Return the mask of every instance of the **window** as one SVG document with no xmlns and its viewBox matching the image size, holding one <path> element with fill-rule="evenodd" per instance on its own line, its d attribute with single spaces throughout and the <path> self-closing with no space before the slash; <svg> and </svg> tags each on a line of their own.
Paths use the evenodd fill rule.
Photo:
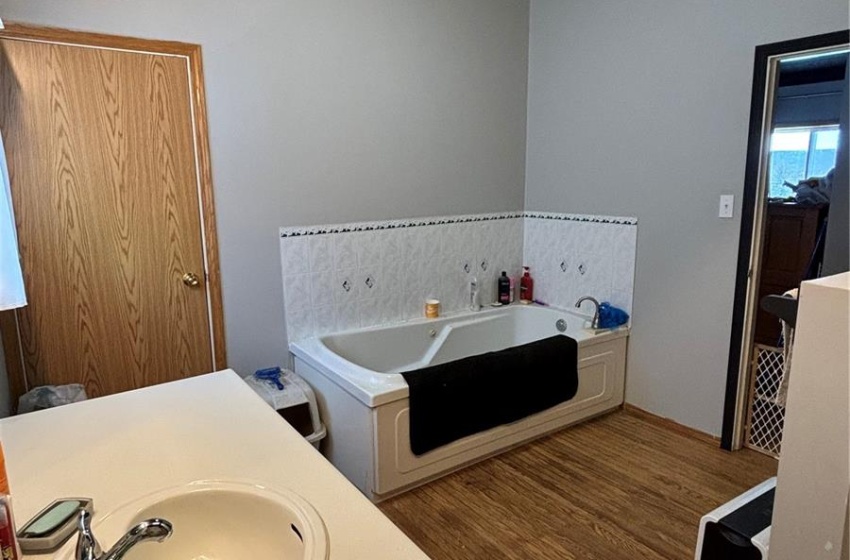
<svg viewBox="0 0 850 560">
<path fill-rule="evenodd" d="M 769 198 L 785 198 L 793 196 L 794 191 L 785 184 L 786 182 L 796 186 L 801 181 L 810 177 L 818 177 L 826 175 L 835 165 L 839 132 L 839 126 L 829 126 L 798 128 L 776 128 L 771 136 L 769 178 Z"/>
</svg>

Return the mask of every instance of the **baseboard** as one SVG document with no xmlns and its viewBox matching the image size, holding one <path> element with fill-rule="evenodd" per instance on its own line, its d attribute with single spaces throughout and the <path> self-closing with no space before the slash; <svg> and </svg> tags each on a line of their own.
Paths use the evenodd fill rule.
<svg viewBox="0 0 850 560">
<path fill-rule="evenodd" d="M 628 403 L 623 403 L 623 410 L 627 413 L 646 420 L 657 425 L 678 433 L 710 444 L 719 447 L 720 445 L 720 438 L 693 428 L 683 425 L 669 418 L 659 416 Z"/>
</svg>

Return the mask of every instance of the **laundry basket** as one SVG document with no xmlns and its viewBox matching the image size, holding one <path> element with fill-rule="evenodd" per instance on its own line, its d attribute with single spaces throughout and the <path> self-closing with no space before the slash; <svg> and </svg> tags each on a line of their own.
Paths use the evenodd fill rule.
<svg viewBox="0 0 850 560">
<path fill-rule="evenodd" d="M 279 370 L 279 375 L 276 380 L 272 381 L 258 377 L 260 371 L 243 379 L 256 392 L 308 441 L 318 450 L 321 441 L 326 435 L 327 431 L 320 419 L 316 399 L 312 388 L 299 376 L 290 370 L 275 368 Z"/>
</svg>

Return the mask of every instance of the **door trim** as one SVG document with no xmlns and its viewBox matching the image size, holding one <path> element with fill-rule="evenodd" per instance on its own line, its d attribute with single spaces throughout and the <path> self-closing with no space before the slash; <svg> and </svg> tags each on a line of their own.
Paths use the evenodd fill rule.
<svg viewBox="0 0 850 560">
<path fill-rule="evenodd" d="M 38 26 L 6 21 L 4 30 L 0 30 L 0 38 L 56 43 L 70 45 L 185 57 L 187 59 L 194 126 L 194 136 L 200 205 L 199 210 L 202 227 L 201 233 L 204 250 L 212 351 L 214 370 L 227 368 L 222 294 L 210 151 L 201 46 L 182 42 L 145 39 L 69 30 L 60 28 Z M 21 348 L 15 311 L 0 312 L 0 337 L 4 346 L 11 404 L 14 412 L 18 399 L 26 390 L 25 370 L 19 352 L 12 351 Z"/>
<path fill-rule="evenodd" d="M 761 212 L 763 204 L 759 205 L 760 184 L 764 178 L 761 167 L 764 148 L 765 117 L 770 111 L 773 100 L 766 99 L 773 60 L 777 56 L 837 46 L 850 42 L 850 31 L 844 30 L 831 33 L 763 45 L 756 47 L 754 66 L 748 141 L 736 278 L 722 428 L 721 447 L 727 450 L 738 449 L 743 426 L 746 381 L 741 374 L 743 357 L 741 352 L 750 345 L 744 343 L 752 334 L 746 320 L 753 307 L 749 295 L 758 278 L 751 278 L 752 258 L 760 252 L 760 242 L 756 247 L 754 233 L 762 231 Z"/>
</svg>

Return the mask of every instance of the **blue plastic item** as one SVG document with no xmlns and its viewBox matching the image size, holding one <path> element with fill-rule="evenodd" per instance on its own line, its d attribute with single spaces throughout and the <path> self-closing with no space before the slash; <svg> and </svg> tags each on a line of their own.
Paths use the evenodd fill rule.
<svg viewBox="0 0 850 560">
<path fill-rule="evenodd" d="M 275 366 L 275 367 L 266 368 L 255 371 L 254 376 L 257 379 L 266 381 L 275 386 L 279 390 L 284 390 L 284 386 L 281 380 L 282 371 L 280 367 Z"/>
<path fill-rule="evenodd" d="M 623 310 L 613 306 L 608 302 L 604 302 L 599 305 L 599 324 L 600 328 L 613 328 L 627 323 L 629 319 L 629 315 Z"/>
</svg>

